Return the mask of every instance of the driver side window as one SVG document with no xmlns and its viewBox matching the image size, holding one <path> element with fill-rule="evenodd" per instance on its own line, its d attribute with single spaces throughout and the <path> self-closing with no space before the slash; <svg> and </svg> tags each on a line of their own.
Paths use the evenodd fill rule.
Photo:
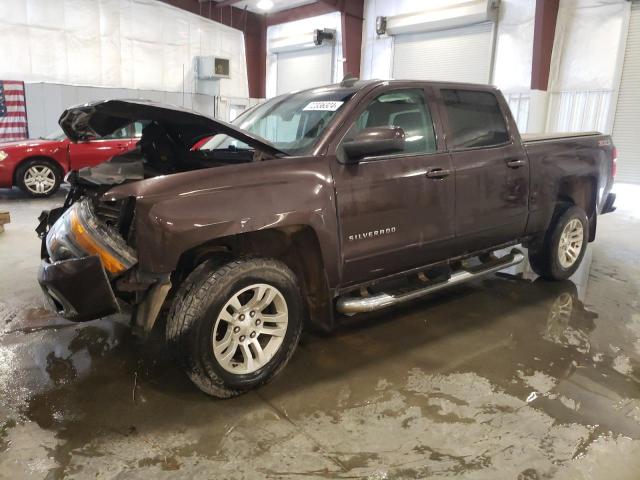
<svg viewBox="0 0 640 480">
<path fill-rule="evenodd" d="M 108 135 L 106 135 L 99 138 L 102 140 L 114 140 L 125 139 L 129 137 L 128 133 L 127 132 L 127 128 L 126 126 L 119 129 Z"/>
<path fill-rule="evenodd" d="M 437 152 L 436 140 L 432 118 L 422 90 L 418 89 L 408 89 L 384 93 L 374 99 L 359 116 L 347 133 L 344 141 L 353 140 L 363 129 L 377 127 L 401 127 L 405 134 L 405 147 L 403 153 L 408 154 L 423 154 Z"/>
</svg>

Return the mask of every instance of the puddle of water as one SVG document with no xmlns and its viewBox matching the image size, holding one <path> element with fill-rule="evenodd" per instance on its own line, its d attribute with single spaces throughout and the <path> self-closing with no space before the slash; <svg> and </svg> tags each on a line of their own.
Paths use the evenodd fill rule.
<svg viewBox="0 0 640 480">
<path fill-rule="evenodd" d="M 306 336 L 292 362 L 274 382 L 258 391 L 230 401 L 217 401 L 200 394 L 178 370 L 158 334 L 143 346 L 131 336 L 124 318 L 76 324 L 57 319 L 37 307 L 34 287 L 24 296 L 1 300 L 0 314 L 0 470 L 8 475 L 58 478 L 96 475 L 164 478 L 177 474 L 194 477 L 249 478 L 304 476 L 322 478 L 412 478 L 462 475 L 469 478 L 602 478 L 605 466 L 625 479 L 638 470 L 640 434 L 640 393 L 638 375 L 640 352 L 640 314 L 631 305 L 619 305 L 617 288 L 626 295 L 637 287 L 624 271 L 598 273 L 589 280 L 587 274 L 574 282 L 546 283 L 501 275 L 442 293 L 410 306 L 347 320 L 332 337 Z"/>
</svg>

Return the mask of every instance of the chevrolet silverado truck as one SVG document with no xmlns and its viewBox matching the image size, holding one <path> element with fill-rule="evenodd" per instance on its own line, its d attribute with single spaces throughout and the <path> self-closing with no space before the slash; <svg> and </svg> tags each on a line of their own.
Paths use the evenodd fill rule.
<svg viewBox="0 0 640 480">
<path fill-rule="evenodd" d="M 230 397 L 261 385 L 273 378 L 292 357 L 304 325 L 329 332 L 340 317 L 389 307 L 521 263 L 525 254 L 511 246 L 526 246 L 531 267 L 544 279 L 564 280 L 577 270 L 589 242 L 595 239 L 598 215 L 615 210 L 612 189 L 617 154 L 609 136 L 591 132 L 522 138 L 502 94 L 491 86 L 417 81 L 348 81 L 280 96 L 249 109 L 231 124 L 183 109 L 139 100 L 111 100 L 69 108 L 58 122 L 71 141 L 91 136 L 104 136 L 134 121 L 146 122 L 137 149 L 97 166 L 69 173 L 71 188 L 63 206 L 43 213 L 37 230 L 42 240 L 42 264 L 37 278 L 52 308 L 66 318 L 82 322 L 122 311 L 131 311 L 133 328 L 142 333 L 164 324 L 166 338 L 190 379 L 203 391 L 215 397 Z M 206 137 L 212 137 L 196 151 L 191 147 Z"/>
</svg>

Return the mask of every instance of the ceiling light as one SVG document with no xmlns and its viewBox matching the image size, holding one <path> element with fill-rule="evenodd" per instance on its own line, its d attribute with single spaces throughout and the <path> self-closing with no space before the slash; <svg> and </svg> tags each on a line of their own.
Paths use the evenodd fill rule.
<svg viewBox="0 0 640 480">
<path fill-rule="evenodd" d="M 274 4 L 272 0 L 260 0 L 257 4 L 256 6 L 258 9 L 267 11 L 273 8 Z"/>
</svg>

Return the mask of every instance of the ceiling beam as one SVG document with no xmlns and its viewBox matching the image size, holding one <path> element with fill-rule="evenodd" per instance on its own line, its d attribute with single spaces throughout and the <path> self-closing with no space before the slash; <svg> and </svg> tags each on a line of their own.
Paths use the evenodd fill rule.
<svg viewBox="0 0 640 480">
<path fill-rule="evenodd" d="M 326 1 L 317 1 L 311 4 L 307 4 L 276 12 L 266 15 L 267 26 L 271 26 L 320 15 L 333 12 L 338 10 L 336 2 L 328 0 Z"/>
<path fill-rule="evenodd" d="M 354 17 L 363 21 L 363 12 L 362 1 L 358 0 L 318 0 L 315 2 L 272 13 L 266 15 L 267 22 L 267 26 L 271 26 L 325 14 L 338 11 L 345 15 Z"/>
<path fill-rule="evenodd" d="M 199 0 L 161 0 L 163 2 L 184 10 L 191 12 L 191 13 L 200 14 L 201 6 Z"/>
<path fill-rule="evenodd" d="M 218 1 L 215 5 L 216 8 L 231 6 L 238 3 L 243 0 L 221 0 L 223 1 Z"/>
</svg>

